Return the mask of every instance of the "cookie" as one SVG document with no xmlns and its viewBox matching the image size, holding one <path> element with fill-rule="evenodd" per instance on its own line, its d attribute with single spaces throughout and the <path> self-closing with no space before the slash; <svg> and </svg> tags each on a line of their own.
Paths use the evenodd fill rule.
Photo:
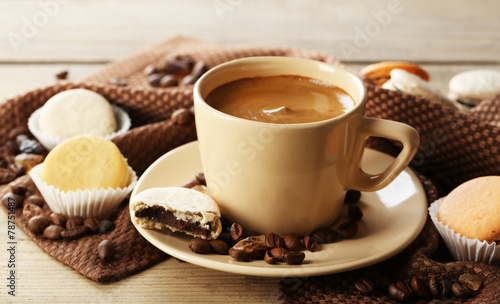
<svg viewBox="0 0 500 304">
<path fill-rule="evenodd" d="M 449 87 L 448 98 L 456 101 L 468 107 L 473 107 L 480 103 L 483 100 L 500 94 L 500 71 L 483 69 L 479 69 L 477 70 L 471 70 L 460 73 L 452 77 L 449 82 Z"/>
<path fill-rule="evenodd" d="M 438 215 L 438 220 L 455 232 L 470 239 L 477 239 L 491 243 L 496 241 L 500 241 L 500 176 L 484 176 L 467 181 L 456 188 L 445 197 L 439 208 Z"/>
<path fill-rule="evenodd" d="M 216 239 L 221 232 L 222 228 L 219 208 L 215 201 L 209 196 L 197 190 L 181 187 L 164 187 L 162 188 L 153 188 L 145 190 L 136 195 L 130 202 L 131 218 L 133 223 L 143 228 L 161 231 L 167 230 L 184 232 L 186 234 L 204 239 Z"/>
<path fill-rule="evenodd" d="M 101 136 L 89 135 L 81 135 L 70 138 L 58 145 L 52 150 L 48 154 L 43 163 L 43 168 L 41 174 L 41 180 L 54 187 L 62 191 L 73 191 L 89 189 L 113 189 L 126 187 L 129 183 L 129 172 L 127 162 L 116 145 L 109 140 Z"/>
<path fill-rule="evenodd" d="M 430 79 L 429 75 L 423 68 L 416 64 L 408 62 L 398 61 L 384 61 L 369 65 L 363 68 L 360 72 L 364 75 L 370 79 L 376 84 L 380 86 L 385 83 L 390 79 L 391 75 L 390 76 L 391 71 L 395 69 L 399 69 L 404 70 L 417 76 L 421 78 L 422 80 L 427 81 Z"/>
<path fill-rule="evenodd" d="M 84 89 L 71 89 L 57 94 L 50 98 L 44 105 L 41 110 L 39 118 L 38 127 L 44 133 L 62 138 L 67 138 L 78 135 L 89 134 L 105 136 L 116 131 L 117 125 L 114 113 L 112 108 L 108 101 L 98 93 Z"/>
</svg>

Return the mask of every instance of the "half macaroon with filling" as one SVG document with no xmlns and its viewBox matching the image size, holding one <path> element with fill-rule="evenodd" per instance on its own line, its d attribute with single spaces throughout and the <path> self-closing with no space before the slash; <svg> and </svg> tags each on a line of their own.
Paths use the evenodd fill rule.
<svg viewBox="0 0 500 304">
<path fill-rule="evenodd" d="M 182 187 L 162 187 L 160 188 L 151 188 L 143 191 L 133 197 L 130 204 L 131 216 L 132 222 L 137 226 L 147 229 L 151 229 L 164 232 L 169 230 L 174 232 L 178 231 L 196 237 L 209 240 L 217 238 L 221 232 L 222 228 L 220 211 L 218 205 L 211 197 L 204 193 L 196 190 Z"/>
</svg>

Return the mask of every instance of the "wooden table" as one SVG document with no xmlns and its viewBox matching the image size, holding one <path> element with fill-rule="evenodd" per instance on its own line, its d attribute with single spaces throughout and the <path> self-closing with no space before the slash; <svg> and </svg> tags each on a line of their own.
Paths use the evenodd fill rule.
<svg viewBox="0 0 500 304">
<path fill-rule="evenodd" d="M 173 1 L 91 0 L 52 0 L 30 1 L 5 0 L 0 2 L 0 100 L 55 82 L 55 74 L 61 70 L 69 70 L 69 80 L 78 80 L 102 67 L 105 63 L 137 51 L 151 44 L 179 34 L 209 42 L 233 46 L 293 47 L 317 50 L 332 54 L 356 70 L 369 63 L 384 60 L 406 60 L 422 64 L 431 73 L 431 83 L 446 94 L 448 80 L 456 73 L 475 68 L 487 68 L 500 69 L 500 20 L 498 16 L 500 5 L 497 1 L 434 0 L 342 1 L 315 0 L 311 1 L 177 0 Z M 278 302 L 278 278 L 255 277 L 232 274 L 206 269 L 171 258 L 147 270 L 118 282 L 107 284 L 92 282 L 48 256 L 17 228 L 18 249 L 16 259 L 16 298 L 7 294 L 5 279 L 8 275 L 7 234 L 7 215 L 2 211 L 0 217 L 2 247 L 0 255 L 0 302 L 17 303 L 31 302 L 38 303 L 133 303 L 142 302 L 155 303 L 212 302 L 235 303 Z"/>
</svg>

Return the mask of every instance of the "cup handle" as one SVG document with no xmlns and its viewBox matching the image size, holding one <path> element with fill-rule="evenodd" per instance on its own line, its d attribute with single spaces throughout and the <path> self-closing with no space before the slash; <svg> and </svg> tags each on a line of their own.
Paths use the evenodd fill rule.
<svg viewBox="0 0 500 304">
<path fill-rule="evenodd" d="M 357 132 L 358 136 L 355 143 L 354 152 L 351 156 L 350 166 L 348 167 L 346 188 L 362 191 L 376 191 L 386 186 L 394 180 L 405 168 L 418 150 L 420 139 L 418 132 L 412 127 L 403 123 L 394 121 L 367 117 L 363 117 Z M 381 137 L 396 140 L 402 143 L 403 148 L 399 154 L 386 170 L 378 174 L 368 174 L 361 169 L 361 161 L 365 147 L 366 141 L 370 136 Z"/>
</svg>

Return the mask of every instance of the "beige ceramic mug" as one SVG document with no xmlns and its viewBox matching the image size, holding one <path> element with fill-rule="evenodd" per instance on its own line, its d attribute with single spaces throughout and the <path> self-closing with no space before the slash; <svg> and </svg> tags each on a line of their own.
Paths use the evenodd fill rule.
<svg viewBox="0 0 500 304">
<path fill-rule="evenodd" d="M 406 166 L 414 155 L 419 145 L 419 136 L 416 130 L 409 126 L 398 122 L 364 117 L 366 88 L 358 77 L 338 67 L 312 60 L 287 57 L 249 57 L 221 64 L 204 74 L 194 86 L 194 100 L 197 131 L 201 158 L 209 192 L 217 202 L 224 217 L 241 224 L 246 228 L 262 233 L 296 234 L 300 236 L 331 225 L 340 214 L 346 190 L 375 191 L 387 186 Z M 274 124 L 238 118 L 216 110 L 205 102 L 207 94 L 220 85 L 242 78 L 276 75 L 296 75 L 308 77 L 339 86 L 353 98 L 356 105 L 343 115 L 318 122 L 294 124 Z M 374 175 L 363 172 L 360 166 L 366 140 L 370 136 L 394 139 L 402 143 L 403 149 L 392 164 L 384 171 Z"/>
</svg>

